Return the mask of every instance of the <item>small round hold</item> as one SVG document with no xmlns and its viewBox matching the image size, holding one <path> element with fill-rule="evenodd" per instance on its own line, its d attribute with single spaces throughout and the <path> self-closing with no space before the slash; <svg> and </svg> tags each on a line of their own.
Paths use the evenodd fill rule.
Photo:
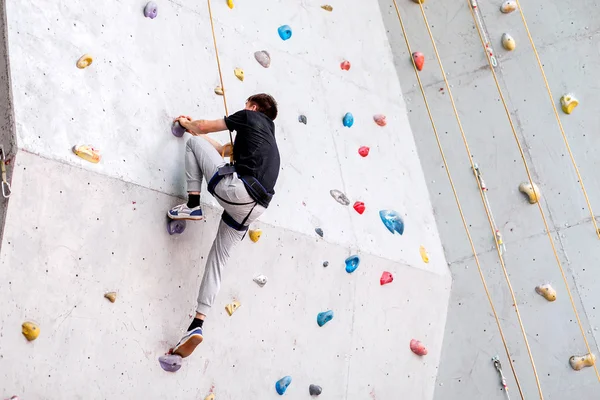
<svg viewBox="0 0 600 400">
<path fill-rule="evenodd" d="M 420 341 L 413 339 L 410 342 L 410 348 L 413 353 L 420 356 L 424 356 L 428 354 L 428 351 L 426 347 Z"/>
<path fill-rule="evenodd" d="M 502 13 L 510 13 L 517 10 L 518 6 L 516 2 L 517 1 L 509 0 L 507 1 L 506 1 L 501 5 L 500 9 Z"/>
<path fill-rule="evenodd" d="M 376 114 L 378 115 L 374 115 L 373 119 L 377 125 L 383 127 L 387 125 L 386 116 L 381 114 Z"/>
<path fill-rule="evenodd" d="M 351 63 L 349 61 L 345 60 L 340 65 L 341 69 L 347 71 L 351 68 Z"/>
<path fill-rule="evenodd" d="M 186 129 L 182 127 L 179 121 L 174 121 L 172 125 L 172 127 L 171 131 L 174 136 L 178 137 L 182 137 L 186 131 Z"/>
<path fill-rule="evenodd" d="M 169 220 L 167 224 L 167 230 L 170 235 L 178 234 L 182 234 L 185 230 L 186 226 L 186 221 L 184 220 Z"/>
<path fill-rule="evenodd" d="M 158 13 L 158 8 L 157 4 L 153 1 L 149 1 L 146 5 L 144 9 L 144 13 L 145 17 L 152 19 L 156 18 Z"/>
<path fill-rule="evenodd" d="M 182 364 L 182 357 L 178 355 L 174 354 L 170 354 L 159 357 L 159 362 L 162 369 L 168 372 L 176 372 L 181 368 Z"/>
<path fill-rule="evenodd" d="M 278 33 L 281 39 L 285 41 L 286 40 L 290 39 L 292 35 L 292 31 L 291 27 L 287 25 L 283 25 L 278 28 Z"/>
<path fill-rule="evenodd" d="M 307 117 L 304 115 L 300 115 L 298 118 L 298 120 L 299 122 L 305 124 L 306 126 L 307 122 Z"/>
<path fill-rule="evenodd" d="M 505 49 L 509 51 L 513 51 L 516 47 L 516 43 L 512 36 L 505 32 L 502 36 L 502 45 Z"/>
<path fill-rule="evenodd" d="M 80 69 L 84 69 L 88 67 L 88 66 L 92 64 L 93 60 L 92 56 L 88 54 L 85 54 L 81 57 L 80 57 L 76 64 L 76 66 Z"/>
<path fill-rule="evenodd" d="M 370 151 L 370 148 L 367 146 L 361 146 L 358 151 L 358 152 L 361 157 L 367 157 Z"/>
<path fill-rule="evenodd" d="M 222 96 L 224 95 L 224 91 L 222 87 L 221 86 L 217 86 L 214 90 L 215 94 Z"/>
<path fill-rule="evenodd" d="M 263 51 L 258 51 L 254 53 L 254 56 L 257 61 L 261 66 L 265 68 L 269 68 L 271 63 L 271 59 L 270 54 L 265 50 L 261 50 Z"/>
<path fill-rule="evenodd" d="M 354 123 L 354 118 L 352 114 L 350 113 L 346 113 L 343 118 L 343 125 L 346 127 L 352 127 Z"/>
<path fill-rule="evenodd" d="M 324 261 L 322 265 L 324 266 L 322 267 L 328 267 L 329 263 L 328 261 Z"/>
<path fill-rule="evenodd" d="M 28 341 L 32 341 L 38 338 L 38 337 L 40 333 L 40 329 L 38 325 L 32 322 L 27 321 L 22 324 L 22 333 Z"/>
<path fill-rule="evenodd" d="M 365 206 L 364 202 L 358 201 L 356 201 L 353 206 L 356 212 L 362 215 L 363 214 L 365 210 Z"/>
<path fill-rule="evenodd" d="M 313 384 L 312 383 L 309 387 L 309 394 L 312 396 L 318 396 L 322 393 L 322 389 L 320 386 Z"/>
<path fill-rule="evenodd" d="M 257 243 L 260 238 L 262 234 L 262 230 L 258 229 L 254 230 L 249 230 L 249 237 L 252 242 Z"/>
</svg>

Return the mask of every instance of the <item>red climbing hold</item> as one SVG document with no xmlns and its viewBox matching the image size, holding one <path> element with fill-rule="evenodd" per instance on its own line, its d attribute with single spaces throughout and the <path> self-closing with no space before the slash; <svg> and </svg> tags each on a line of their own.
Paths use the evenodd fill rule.
<svg viewBox="0 0 600 400">
<path fill-rule="evenodd" d="M 390 272 L 384 271 L 380 279 L 380 285 L 384 285 L 392 282 L 393 280 L 393 276 Z"/>
<path fill-rule="evenodd" d="M 373 118 L 376 124 L 379 126 L 383 127 L 387 125 L 386 116 L 381 114 L 378 114 L 373 117 Z"/>
<path fill-rule="evenodd" d="M 410 343 L 410 347 L 411 351 L 417 355 L 422 356 L 424 356 L 428 354 L 427 348 L 419 341 L 414 339 L 412 339 Z"/>
<path fill-rule="evenodd" d="M 424 54 L 420 52 L 414 52 L 412 55 L 414 62 L 418 71 L 422 71 L 424 64 L 425 61 Z"/>
<path fill-rule="evenodd" d="M 363 214 L 365 210 L 365 206 L 363 202 L 359 201 L 358 201 L 354 203 L 353 207 L 356 211 L 358 213 L 362 215 Z"/>
<path fill-rule="evenodd" d="M 345 61 L 342 62 L 340 66 L 342 70 L 348 71 L 349 70 L 351 66 L 350 62 L 345 60 Z"/>
<path fill-rule="evenodd" d="M 359 148 L 358 152 L 360 156 L 364 157 L 368 156 L 370 149 L 370 148 L 366 146 L 363 146 Z"/>
</svg>

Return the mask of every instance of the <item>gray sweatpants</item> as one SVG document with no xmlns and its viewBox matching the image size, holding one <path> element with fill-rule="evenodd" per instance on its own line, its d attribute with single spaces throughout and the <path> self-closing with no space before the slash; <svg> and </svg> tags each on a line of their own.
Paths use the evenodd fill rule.
<svg viewBox="0 0 600 400">
<path fill-rule="evenodd" d="M 221 219 L 216 236 L 207 258 L 203 277 L 199 291 L 197 312 L 206 315 L 212 306 L 220 289 L 222 273 L 235 244 L 241 241 L 245 232 L 238 231 L 228 226 Z M 219 167 L 225 164 L 221 156 L 211 144 L 200 136 L 190 138 L 186 144 L 185 164 L 188 192 L 200 192 L 203 176 L 208 181 L 213 177 Z M 234 173 L 223 178 L 215 188 L 216 199 L 219 203 L 239 224 L 248 216 L 245 224 L 248 225 L 254 221 L 264 212 L 265 208 L 259 205 L 251 198 L 239 177 Z"/>
</svg>

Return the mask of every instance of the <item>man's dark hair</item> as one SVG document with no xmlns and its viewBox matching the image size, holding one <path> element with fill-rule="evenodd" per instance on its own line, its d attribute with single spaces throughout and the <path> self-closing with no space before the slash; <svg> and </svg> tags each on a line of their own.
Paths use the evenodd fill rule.
<svg viewBox="0 0 600 400">
<path fill-rule="evenodd" d="M 259 94 L 256 94 L 248 98 L 247 101 L 257 106 L 257 111 L 258 111 L 264 114 L 272 120 L 276 119 L 278 112 L 277 103 L 273 97 L 268 94 L 263 93 Z"/>
</svg>

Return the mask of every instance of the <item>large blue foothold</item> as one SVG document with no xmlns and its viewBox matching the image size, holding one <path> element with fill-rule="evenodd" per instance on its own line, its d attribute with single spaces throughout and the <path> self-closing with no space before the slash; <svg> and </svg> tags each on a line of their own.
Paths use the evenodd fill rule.
<svg viewBox="0 0 600 400">
<path fill-rule="evenodd" d="M 358 268 L 360 261 L 359 257 L 356 255 L 348 257 L 345 261 L 346 267 L 346 272 L 351 273 L 355 271 Z"/>
<path fill-rule="evenodd" d="M 278 28 L 278 32 L 281 39 L 285 41 L 286 40 L 290 39 L 292 35 L 292 31 L 291 27 L 287 25 L 283 25 Z"/>
<path fill-rule="evenodd" d="M 275 386 L 276 390 L 279 395 L 283 395 L 287 389 L 293 379 L 289 376 L 286 376 L 277 381 Z"/>
<path fill-rule="evenodd" d="M 320 327 L 321 327 L 331 320 L 333 318 L 334 314 L 332 310 L 327 310 L 329 311 L 319 313 L 317 317 L 317 322 Z"/>
<path fill-rule="evenodd" d="M 382 221 L 388 230 L 393 234 L 396 232 L 402 235 L 404 231 L 404 223 L 402 218 L 398 212 L 391 210 L 380 210 L 380 217 Z"/>
<path fill-rule="evenodd" d="M 347 112 L 343 118 L 343 125 L 346 127 L 352 127 L 354 122 L 354 118 L 352 114 Z"/>
</svg>

